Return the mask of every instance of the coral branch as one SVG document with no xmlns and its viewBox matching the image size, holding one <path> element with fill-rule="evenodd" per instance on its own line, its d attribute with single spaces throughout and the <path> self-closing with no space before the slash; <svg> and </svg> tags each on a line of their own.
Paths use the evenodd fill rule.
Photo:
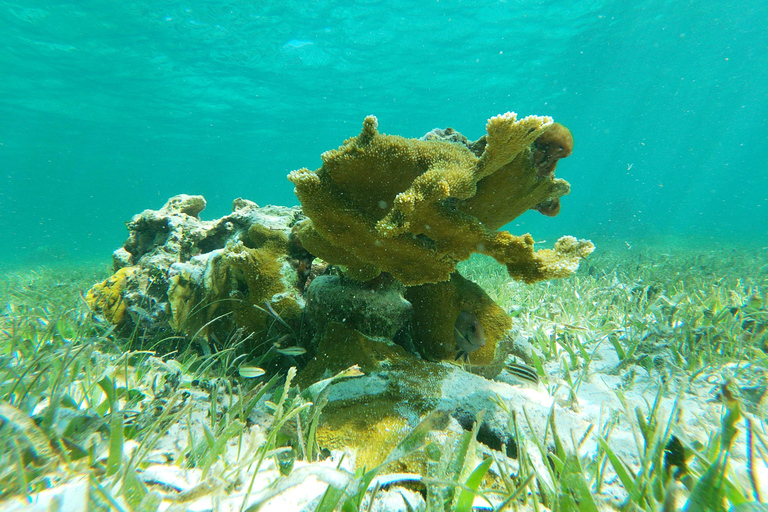
<svg viewBox="0 0 768 512">
<path fill-rule="evenodd" d="M 323 153 L 323 166 L 314 172 L 304 168 L 289 174 L 308 220 L 296 230 L 302 244 L 311 253 L 333 264 L 344 265 L 351 276 L 361 280 L 371 279 L 385 270 L 407 285 L 446 281 L 458 262 L 477 252 L 488 254 L 507 266 L 513 277 L 529 282 L 567 275 L 578 267 L 578 260 L 591 252 L 592 244 L 583 240 L 574 251 L 534 252 L 531 235 L 520 237 L 496 230 L 529 209 L 536 209 L 548 216 L 556 215 L 560 209 L 559 197 L 569 192 L 568 182 L 554 178 L 555 163 L 571 153 L 573 140 L 569 131 L 548 117 L 529 116 L 519 120 L 514 112 L 489 118 L 486 136 L 472 144 L 454 130 L 431 131 L 427 141 L 380 134 L 375 116 L 366 117 L 361 135 L 348 139 L 340 148 Z"/>
</svg>

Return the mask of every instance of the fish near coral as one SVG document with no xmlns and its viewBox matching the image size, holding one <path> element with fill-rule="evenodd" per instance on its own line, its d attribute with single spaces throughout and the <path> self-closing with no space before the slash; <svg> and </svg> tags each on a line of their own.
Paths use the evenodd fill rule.
<svg viewBox="0 0 768 512">
<path fill-rule="evenodd" d="M 457 319 L 454 325 L 454 338 L 455 336 L 457 354 L 455 360 L 462 358 L 467 362 L 469 359 L 469 354 L 478 349 L 485 346 L 484 329 L 473 312 L 466 310 L 462 310 Z"/>
</svg>

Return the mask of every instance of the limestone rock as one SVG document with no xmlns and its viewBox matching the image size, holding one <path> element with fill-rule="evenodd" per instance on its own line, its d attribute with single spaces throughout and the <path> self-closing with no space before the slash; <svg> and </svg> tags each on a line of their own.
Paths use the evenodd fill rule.
<svg viewBox="0 0 768 512">
<path fill-rule="evenodd" d="M 296 223 L 304 218 L 299 208 L 275 206 L 260 207 L 251 201 L 240 199 L 234 200 L 232 213 L 219 219 L 207 221 L 198 218 L 206 203 L 202 196 L 179 195 L 172 198 L 159 210 L 147 210 L 133 217 L 128 224 L 129 236 L 123 247 L 115 251 L 113 258 L 116 273 L 111 282 L 95 286 L 87 296 L 93 309 L 127 330 L 139 326 L 146 335 L 166 331 L 198 336 L 203 340 L 226 340 L 236 328 L 244 334 L 258 334 L 261 339 L 282 337 L 287 331 L 275 320 L 273 312 L 290 322 L 301 317 L 304 305 L 298 255 L 303 252 L 292 243 L 291 230 Z"/>
<path fill-rule="evenodd" d="M 478 439 L 490 448 L 499 450 L 505 445 L 507 456 L 516 457 L 517 443 L 509 431 L 509 415 L 500 405 L 500 401 L 519 418 L 530 417 L 533 430 L 521 421 L 518 426 L 525 436 L 543 438 L 551 408 L 555 406 L 558 418 L 577 431 L 585 431 L 588 424 L 571 411 L 555 405 L 554 398 L 536 387 L 512 385 L 469 373 L 450 363 L 423 361 L 385 339 L 368 337 L 337 323 L 329 323 L 321 337 L 316 358 L 299 373 L 297 380 L 302 390 L 312 383 L 337 373 L 354 364 L 359 365 L 364 376 L 339 381 L 331 385 L 317 435 L 320 446 L 330 449 L 352 449 L 357 453 L 356 466 L 372 467 L 381 462 L 402 437 L 422 419 L 434 411 L 450 411 L 454 419 L 454 427 L 450 427 L 445 435 L 450 436 L 453 428 L 470 429 L 483 411 L 483 423 Z M 424 460 L 415 456 L 388 471 L 409 471 L 423 474 Z M 536 460 L 540 459 L 537 454 L 529 454 Z"/>
</svg>

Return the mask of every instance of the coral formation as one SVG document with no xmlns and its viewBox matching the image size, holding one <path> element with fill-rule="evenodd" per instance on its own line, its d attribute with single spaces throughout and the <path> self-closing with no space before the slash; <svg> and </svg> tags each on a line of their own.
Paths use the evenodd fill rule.
<svg viewBox="0 0 768 512">
<path fill-rule="evenodd" d="M 87 304 L 92 310 L 101 314 L 109 321 L 117 325 L 122 324 L 125 317 L 126 307 L 126 303 L 123 299 L 123 292 L 126 287 L 128 281 L 133 275 L 136 270 L 136 267 L 124 267 L 103 282 L 95 285 L 87 292 L 85 299 Z"/>
<path fill-rule="evenodd" d="M 333 402 L 326 407 L 321 423 L 316 433 L 316 438 L 319 446 L 331 450 L 353 448 L 356 453 L 355 465 L 359 468 L 373 468 L 384 462 L 387 455 L 409 431 L 413 427 L 398 410 L 399 398 L 374 395 L 353 400 Z M 402 471 L 407 468 L 397 468 Z"/>
<path fill-rule="evenodd" d="M 545 255 L 535 252 L 531 235 L 517 236 L 495 230 L 529 209 L 536 208 L 549 215 L 559 211 L 559 197 L 569 192 L 568 182 L 553 177 L 557 160 L 570 154 L 572 143 L 570 132 L 547 117 L 531 116 L 518 120 L 512 112 L 489 119 L 484 139 L 470 145 L 440 140 L 439 132 L 426 141 L 379 134 L 375 116 L 366 117 L 361 135 L 347 140 L 341 148 L 323 153 L 323 166 L 314 172 L 304 168 L 289 174 L 308 219 L 298 227 L 297 234 L 303 246 L 311 253 L 333 264 L 343 265 L 351 276 L 360 280 L 372 279 L 382 271 L 390 273 L 407 286 L 448 280 L 457 263 L 477 251 L 491 256 L 514 271 L 513 277 L 529 282 L 563 276 L 563 269 L 576 268 L 579 259 L 591 253 L 593 246 L 589 241 L 578 241 L 566 251 L 551 251 Z M 447 135 L 458 141 L 454 131 Z"/>
<path fill-rule="evenodd" d="M 168 285 L 167 296 L 171 314 L 168 322 L 172 329 L 177 332 L 183 332 L 189 325 L 190 315 L 193 309 L 202 299 L 195 286 L 190 273 L 186 271 L 169 272 L 168 279 Z"/>
<path fill-rule="evenodd" d="M 297 375 L 297 383 L 303 388 L 357 364 L 365 375 L 364 380 L 356 379 L 335 384 L 329 396 L 329 403 L 323 410 L 322 422 L 317 432 L 318 443 L 324 448 L 333 449 L 354 448 L 357 453 L 356 466 L 370 468 L 376 466 L 397 443 L 405 432 L 418 423 L 421 417 L 431 410 L 440 397 L 440 383 L 448 372 L 444 366 L 419 359 L 386 338 L 369 337 L 340 323 L 331 322 L 319 336 L 316 357 Z"/>
<path fill-rule="evenodd" d="M 316 357 L 297 375 L 297 383 L 302 387 L 307 387 L 313 383 L 336 374 L 353 365 L 358 365 L 364 374 L 385 374 L 389 372 L 401 372 L 402 376 L 395 381 L 386 376 L 382 381 L 382 386 L 400 395 L 395 389 L 406 383 L 422 386 L 426 389 L 435 386 L 435 391 L 446 369 L 418 358 L 387 338 L 367 336 L 338 322 L 330 322 L 323 332 L 319 332 Z M 415 404 L 424 399 L 424 394 L 405 397 Z"/>
<path fill-rule="evenodd" d="M 274 320 L 270 308 L 284 321 L 296 320 L 301 317 L 304 303 L 295 286 L 298 282 L 292 267 L 286 260 L 287 236 L 280 232 L 280 236 L 271 239 L 263 237 L 264 231 L 253 225 L 248 232 L 249 238 L 253 244 L 264 244 L 254 248 L 249 248 L 242 242 L 228 244 L 219 256 L 212 259 L 210 277 L 206 283 L 209 287 L 209 295 L 212 301 L 227 299 L 222 305 L 223 311 L 233 311 L 235 325 L 253 333 L 265 333 L 268 329 L 268 321 Z M 290 276 L 288 280 L 284 279 L 286 275 Z"/>
<path fill-rule="evenodd" d="M 341 380 L 331 386 L 316 437 L 320 446 L 327 449 L 352 450 L 356 453 L 356 466 L 371 468 L 380 463 L 408 430 L 433 411 L 450 411 L 453 418 L 444 435 L 451 437 L 463 429 L 471 429 L 477 418 L 484 417 L 477 439 L 496 450 L 506 445 L 508 455 L 515 456 L 518 448 L 508 428 L 509 414 L 499 404 L 503 402 L 505 408 L 532 419 L 535 432 L 530 432 L 531 424 L 517 425 L 527 435 L 542 438 L 554 400 L 547 392 L 518 386 L 511 386 L 462 371 L 459 367 L 445 362 L 429 362 L 416 357 L 385 339 L 366 336 L 339 323 L 330 323 L 320 337 L 316 358 L 297 375 L 296 383 L 303 389 L 320 380 L 336 374 L 354 364 L 359 364 L 363 375 L 354 379 Z M 424 473 L 424 453 L 418 452 L 387 470 Z M 536 464 L 543 464 L 536 449 L 528 453 Z M 560 417 L 571 412 L 559 410 Z M 578 428 L 587 428 L 583 420 Z"/>
<path fill-rule="evenodd" d="M 478 251 L 504 264 L 510 277 L 528 283 L 571 275 L 594 247 L 589 241 L 563 236 L 552 248 L 535 251 L 531 235 L 516 236 L 498 229 L 530 208 L 552 217 L 560 211 L 560 197 L 570 192 L 568 183 L 554 176 L 557 161 L 570 155 L 574 143 L 569 131 L 548 117 L 530 116 L 519 120 L 513 112 L 488 119 L 487 134 L 474 142 L 452 129 L 434 130 L 419 140 L 379 134 L 375 116 L 366 117 L 361 134 L 322 156 L 323 164 L 317 171 L 302 169 L 289 173 L 303 208 L 259 207 L 243 198 L 235 201 L 232 214 L 210 222 L 198 218 L 206 203 L 202 197 L 181 195 L 170 199 L 159 211 L 147 210 L 131 219 L 129 240 L 114 255 L 116 275 L 88 292 L 89 304 L 109 320 L 142 327 L 142 331 L 167 329 L 200 341 L 203 351 L 234 334 L 248 342 L 240 351 L 265 362 L 277 351 L 288 357 L 310 350 L 295 381 L 303 390 L 356 364 L 365 375 L 328 384 L 316 440 L 324 448 L 357 450 L 357 467 L 376 467 L 409 429 L 433 411 L 454 411 L 453 434 L 471 425 L 485 408 L 487 425 L 479 430 L 490 446 L 515 449 L 487 379 L 500 375 L 511 353 L 530 363 L 530 349 L 516 339 L 511 319 L 481 287 L 458 274 L 455 265 Z M 392 469 L 424 472 L 422 453 Z M 296 347 L 291 352 L 279 348 L 284 341 Z"/>
<path fill-rule="evenodd" d="M 202 221 L 198 216 L 205 206 L 204 197 L 183 195 L 170 198 L 160 210 L 146 210 L 128 222 L 129 236 L 123 247 L 114 252 L 115 275 L 103 284 L 95 286 L 88 294 L 90 306 L 114 323 L 126 322 L 129 329 L 141 323 L 142 333 L 173 331 L 212 340 L 225 340 L 236 329 L 241 329 L 244 335 L 252 334 L 254 344 L 283 333 L 281 323 L 275 321 L 272 310 L 286 322 L 300 318 L 304 307 L 302 292 L 303 285 L 296 270 L 301 263 L 290 255 L 302 251 L 292 246 L 290 235 L 292 227 L 303 218 L 299 209 L 273 206 L 262 207 L 243 199 L 234 200 L 232 214 L 216 220 Z"/>
<path fill-rule="evenodd" d="M 426 284 L 407 288 L 405 297 L 413 306 L 413 314 L 410 334 L 416 351 L 425 359 L 434 361 L 443 360 L 454 360 L 457 355 L 454 328 L 462 311 L 469 311 L 475 316 L 482 327 L 485 344 L 469 354 L 469 361 L 473 371 L 491 378 L 499 373 L 512 345 L 512 322 L 509 316 L 477 285 L 455 272 L 449 281 L 433 284 Z"/>
</svg>

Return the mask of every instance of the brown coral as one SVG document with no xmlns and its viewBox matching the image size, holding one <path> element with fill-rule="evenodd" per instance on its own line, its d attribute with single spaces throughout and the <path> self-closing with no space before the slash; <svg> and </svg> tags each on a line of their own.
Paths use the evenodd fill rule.
<svg viewBox="0 0 768 512">
<path fill-rule="evenodd" d="M 580 250 L 548 252 L 544 255 L 534 252 L 531 235 L 517 236 L 495 230 L 532 207 L 551 215 L 559 211 L 558 198 L 569 191 L 569 183 L 553 177 L 557 159 L 567 156 L 573 144 L 569 131 L 548 117 L 530 116 L 518 121 L 515 113 L 508 113 L 489 119 L 486 137 L 473 146 L 484 148 L 478 157 L 467 145 L 439 140 L 419 140 L 379 134 L 375 116 L 366 117 L 361 135 L 347 140 L 342 147 L 322 154 L 323 166 L 315 172 L 303 168 L 289 174 L 305 213 L 310 218 L 295 231 L 303 246 L 313 254 L 331 263 L 345 266 L 350 275 L 361 280 L 371 279 L 383 271 L 391 273 L 407 286 L 447 280 L 458 262 L 467 258 L 474 252 L 484 253 L 515 270 L 513 277 L 522 278 L 528 282 L 562 276 L 559 267 L 576 268 L 579 259 L 593 250 L 590 242 L 578 241 Z"/>
</svg>

